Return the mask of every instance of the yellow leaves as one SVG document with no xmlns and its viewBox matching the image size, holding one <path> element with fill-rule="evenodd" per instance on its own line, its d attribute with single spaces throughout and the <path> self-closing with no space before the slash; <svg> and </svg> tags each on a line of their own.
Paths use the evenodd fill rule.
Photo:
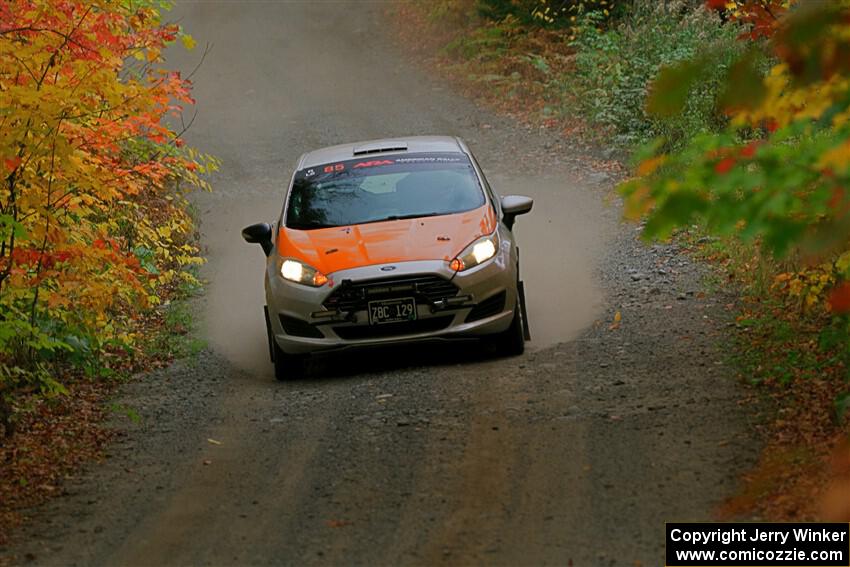
<svg viewBox="0 0 850 567">
<path fill-rule="evenodd" d="M 800 87 L 793 85 L 790 69 L 785 63 L 780 63 L 771 68 L 764 80 L 764 85 L 767 93 L 762 103 L 756 108 L 739 110 L 732 116 L 732 123 L 737 126 L 758 126 L 764 123 L 769 123 L 780 128 L 800 119 L 818 119 L 833 106 L 834 102 L 847 93 L 850 88 L 850 80 L 839 75 L 835 75 L 823 82 Z M 846 112 L 838 114 L 832 118 L 834 126 L 838 126 L 846 122 L 850 117 Z"/>
<path fill-rule="evenodd" d="M 184 47 L 188 50 L 192 50 L 196 47 L 196 42 L 192 36 L 188 34 L 182 33 L 180 37 L 182 43 Z"/>
<path fill-rule="evenodd" d="M 850 165 L 850 139 L 841 144 L 823 153 L 816 164 L 818 168 L 823 169 L 829 168 L 835 172 L 844 172 Z"/>
<path fill-rule="evenodd" d="M 840 255 L 834 264 L 837 272 L 843 275 L 847 276 L 850 269 L 850 250 Z"/>
<path fill-rule="evenodd" d="M 796 272 L 784 272 L 775 276 L 772 289 L 789 297 L 798 298 L 802 307 L 809 309 L 826 301 L 828 292 L 836 282 L 836 263 L 823 264 L 814 268 L 801 270 Z"/>
<path fill-rule="evenodd" d="M 16 210 L 11 226 L 18 235 L 11 271 L 0 292 L 0 312 L 33 311 L 52 325 L 45 333 L 64 333 L 63 325 L 100 341 L 119 336 L 134 339 L 126 326 L 145 309 L 158 302 L 158 281 L 188 281 L 183 268 L 203 262 L 190 238 L 194 231 L 184 195 L 194 187 L 210 187 L 200 175 L 214 168 L 216 161 L 195 151 L 170 145 L 173 135 L 164 119 L 176 101 L 189 101 L 189 85 L 177 75 L 147 63 L 160 61 L 163 47 L 179 36 L 185 47 L 192 48 L 195 40 L 173 28 L 160 28 L 158 11 L 109 0 L 65 0 L 67 10 L 57 10 L 52 0 L 33 0 L 36 11 L 17 9 L 28 2 L 8 0 L 13 29 L 28 29 L 34 21 L 42 29 L 76 30 L 73 43 L 50 31 L 0 34 L 0 119 L 0 172 L 0 211 Z M 100 16 L 81 21 L 79 16 L 92 8 Z M 15 169 L 14 181 L 7 174 Z M 14 190 L 14 208 L 9 204 Z"/>
<path fill-rule="evenodd" d="M 205 263 L 205 259 L 201 257 L 195 255 L 183 254 L 175 255 L 175 259 L 179 265 L 184 267 L 194 265 L 201 265 Z"/>
<path fill-rule="evenodd" d="M 795 278 L 789 281 L 788 288 L 789 295 L 794 296 L 801 296 L 803 289 L 803 282 L 800 278 Z"/>
</svg>

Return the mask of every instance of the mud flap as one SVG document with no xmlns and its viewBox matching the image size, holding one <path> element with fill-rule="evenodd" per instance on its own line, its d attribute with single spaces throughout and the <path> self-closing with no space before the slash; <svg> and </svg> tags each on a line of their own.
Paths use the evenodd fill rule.
<svg viewBox="0 0 850 567">
<path fill-rule="evenodd" d="M 524 290 L 524 282 L 520 280 L 518 283 L 518 292 L 523 325 L 523 336 L 525 341 L 530 341 L 531 339 L 530 330 L 527 313 L 525 293 Z"/>
<path fill-rule="evenodd" d="M 267 306 L 264 306 L 264 315 L 266 327 L 268 343 L 269 351 L 271 362 L 274 362 L 274 346 L 272 332 L 269 315 L 268 308 Z"/>
</svg>

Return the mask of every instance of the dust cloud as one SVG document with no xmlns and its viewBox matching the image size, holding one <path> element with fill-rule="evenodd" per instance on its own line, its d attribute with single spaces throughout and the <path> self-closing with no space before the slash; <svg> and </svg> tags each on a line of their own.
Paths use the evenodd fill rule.
<svg viewBox="0 0 850 567">
<path fill-rule="evenodd" d="M 532 336 L 531 348 L 538 349 L 571 339 L 593 322 L 601 306 L 602 296 L 594 280 L 595 258 L 604 247 L 605 235 L 600 221 L 602 205 L 596 194 L 557 178 L 529 181 L 493 175 L 490 182 L 502 194 L 527 194 L 535 199 L 534 209 L 529 215 L 518 218 L 515 231 L 520 248 L 522 276 L 525 282 Z M 210 281 L 205 318 L 205 330 L 213 346 L 240 368 L 264 375 L 271 374 L 262 313 L 264 302 L 263 276 L 265 258 L 259 246 L 246 244 L 240 236 L 241 228 L 255 222 L 273 222 L 281 206 L 283 187 L 245 192 L 237 202 L 211 207 L 204 220 L 204 240 L 209 250 L 210 261 L 204 275 Z"/>
<path fill-rule="evenodd" d="M 269 190 L 266 194 L 251 192 L 238 202 L 226 207 L 212 207 L 205 216 L 202 228 L 203 240 L 209 250 L 209 261 L 203 272 L 204 278 L 209 282 L 204 316 L 202 321 L 206 336 L 216 351 L 224 355 L 239 368 L 263 375 L 272 375 L 263 312 L 265 302 L 263 285 L 265 257 L 259 245 L 246 243 L 241 237 L 241 228 L 257 222 L 273 222 L 281 207 L 283 188 L 278 191 Z"/>
<path fill-rule="evenodd" d="M 601 308 L 603 296 L 595 281 L 597 258 L 604 248 L 607 232 L 603 225 L 603 205 L 597 193 L 585 187 L 579 186 L 567 178 L 518 179 L 499 175 L 489 175 L 489 182 L 500 195 L 515 194 L 528 195 L 536 200 L 530 214 L 517 218 L 514 231 L 520 250 L 521 277 L 524 281 L 532 340 L 530 347 L 541 348 L 570 340 L 594 321 Z"/>
</svg>

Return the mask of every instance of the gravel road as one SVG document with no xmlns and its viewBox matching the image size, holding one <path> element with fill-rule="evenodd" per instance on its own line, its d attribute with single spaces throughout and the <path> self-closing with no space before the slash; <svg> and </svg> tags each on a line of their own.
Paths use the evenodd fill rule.
<svg viewBox="0 0 850 567">
<path fill-rule="evenodd" d="M 210 290 L 197 306 L 210 347 L 199 356 L 125 386 L 116 401 L 139 412 L 139 423 L 115 418 L 121 432 L 106 461 L 67 481 L 65 494 L 44 506 L 5 553 L 20 562 L 50 565 L 356 564 L 657 565 L 663 562 L 664 522 L 710 520 L 713 506 L 735 490 L 736 476 L 750 464 L 756 448 L 748 418 L 737 402 L 742 395 L 717 343 L 731 314 L 724 296 L 700 294 L 702 270 L 670 246 L 646 246 L 636 241 L 636 227 L 618 224 L 619 209 L 603 204 L 612 182 L 566 141 L 552 133 L 524 128 L 479 108 L 430 76 L 388 37 L 383 2 L 210 2 L 180 2 L 172 14 L 200 43 L 211 42 L 213 48 L 195 76 L 198 113 L 188 141 L 223 160 L 212 193 L 197 197 L 210 262 L 205 271 Z M 517 222 L 534 340 L 525 356 L 501 360 L 468 345 L 428 346 L 351 354 L 315 362 L 312 378 L 290 383 L 275 383 L 268 361 L 262 319 L 262 253 L 240 241 L 242 226 L 275 217 L 294 162 L 301 151 L 345 141 L 406 134 L 456 134 L 467 140 L 498 192 L 534 196 L 535 210 Z M 175 50 L 168 61 L 190 71 L 201 55 Z M 616 310 L 623 315 L 618 329 L 609 327 Z"/>
</svg>

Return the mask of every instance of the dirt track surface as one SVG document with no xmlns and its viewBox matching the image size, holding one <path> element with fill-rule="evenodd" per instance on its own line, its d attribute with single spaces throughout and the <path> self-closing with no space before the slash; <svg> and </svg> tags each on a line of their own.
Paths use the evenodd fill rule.
<svg viewBox="0 0 850 567">
<path fill-rule="evenodd" d="M 198 305 L 211 346 L 203 355 L 124 387 L 117 402 L 134 408 L 142 418 L 138 424 L 115 418 L 122 432 L 107 461 L 68 481 L 65 495 L 43 507 L 5 555 L 18 561 L 50 565 L 400 564 L 655 565 L 663 563 L 664 521 L 710 520 L 713 507 L 734 490 L 736 478 L 754 453 L 746 416 L 736 403 L 741 394 L 717 344 L 729 316 L 723 296 L 700 297 L 701 270 L 668 246 L 647 247 L 635 241 L 635 227 L 618 225 L 619 210 L 602 204 L 612 181 L 590 169 L 587 160 L 553 134 L 525 129 L 476 107 L 428 75 L 387 37 L 384 2 L 215 2 L 181 2 L 173 14 L 196 39 L 214 46 L 195 78 L 199 113 L 188 140 L 224 160 L 213 194 L 198 197 L 208 254 L 209 293 Z M 273 381 L 262 326 L 262 254 L 238 238 L 244 224 L 275 218 L 295 160 L 302 151 L 334 143 L 394 135 L 458 134 L 467 140 L 499 193 L 527 193 L 536 199 L 535 211 L 517 222 L 535 342 L 524 357 L 497 360 L 465 345 L 382 350 L 317 361 L 312 378 L 286 384 Z M 191 71 L 200 54 L 175 51 L 169 62 Z M 608 329 L 617 310 L 623 315 L 619 329 Z"/>
</svg>

